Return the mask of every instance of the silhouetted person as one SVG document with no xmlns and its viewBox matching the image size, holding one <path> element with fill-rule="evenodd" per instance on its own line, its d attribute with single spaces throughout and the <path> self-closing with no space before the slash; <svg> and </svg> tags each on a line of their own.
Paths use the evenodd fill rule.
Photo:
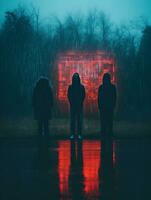
<svg viewBox="0 0 151 200">
<path fill-rule="evenodd" d="M 46 78 L 40 78 L 40 79 L 37 83 L 34 89 L 33 94 L 33 104 L 34 116 L 35 118 L 38 122 L 38 129 L 40 136 L 44 135 L 47 140 L 48 138 L 49 133 L 48 122 L 51 118 L 51 112 L 53 104 L 53 99 L 52 90 L 49 84 L 49 80 Z"/>
<path fill-rule="evenodd" d="M 71 120 L 70 125 L 71 137 L 69 138 L 73 139 L 75 136 L 75 132 L 77 127 L 78 138 L 81 139 L 82 130 L 82 126 L 83 110 L 83 104 L 85 97 L 85 90 L 84 86 L 80 83 L 80 78 L 78 73 L 74 73 L 73 77 L 72 78 L 72 84 L 69 86 L 68 91 L 68 98 L 70 105 L 70 114 Z"/>
<path fill-rule="evenodd" d="M 105 73 L 103 77 L 103 84 L 99 87 L 98 94 L 98 105 L 100 113 L 101 125 L 101 130 L 102 136 L 104 136 L 108 137 L 112 136 L 113 122 L 113 114 L 116 103 L 116 87 L 111 82 L 111 78 L 109 73 Z"/>
</svg>

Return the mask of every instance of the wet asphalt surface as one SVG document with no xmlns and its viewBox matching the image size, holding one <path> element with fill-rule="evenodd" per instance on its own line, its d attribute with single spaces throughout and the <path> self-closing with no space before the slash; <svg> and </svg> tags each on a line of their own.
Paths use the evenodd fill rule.
<svg viewBox="0 0 151 200">
<path fill-rule="evenodd" d="M 25 139 L 0 139 L 0 200 L 7 200 L 11 199 L 18 200 L 30 199 L 49 200 L 97 200 L 102 199 L 111 200 L 144 200 L 151 199 L 151 139 L 125 139 L 114 140 L 107 144 L 99 140 L 92 140 L 84 139 L 81 141 L 60 140 L 50 139 L 48 142 L 42 139 L 39 141 L 33 138 L 29 138 Z"/>
</svg>

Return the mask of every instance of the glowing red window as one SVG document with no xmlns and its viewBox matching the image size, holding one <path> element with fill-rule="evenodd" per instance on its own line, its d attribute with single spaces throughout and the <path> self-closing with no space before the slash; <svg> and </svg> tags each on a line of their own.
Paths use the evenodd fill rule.
<svg viewBox="0 0 151 200">
<path fill-rule="evenodd" d="M 86 102 L 91 108 L 94 104 L 96 108 L 97 100 L 97 94 L 99 85 L 102 83 L 102 78 L 104 73 L 108 72 L 111 74 L 112 80 L 115 84 L 115 59 L 114 55 L 108 52 L 101 51 L 89 52 L 73 51 L 72 51 L 64 53 L 60 53 L 57 58 L 58 78 L 57 76 L 58 81 L 57 96 L 59 102 L 66 103 L 67 101 L 67 94 L 68 86 L 71 84 L 72 80 L 72 76 L 75 72 L 79 73 L 81 80 L 82 84 L 85 86 L 86 92 Z"/>
</svg>

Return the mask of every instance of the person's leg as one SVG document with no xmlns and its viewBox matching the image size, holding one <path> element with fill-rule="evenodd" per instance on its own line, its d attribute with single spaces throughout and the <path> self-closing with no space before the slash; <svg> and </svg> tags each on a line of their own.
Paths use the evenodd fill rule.
<svg viewBox="0 0 151 200">
<path fill-rule="evenodd" d="M 108 121 L 108 135 L 111 139 L 113 135 L 113 112 L 111 112 L 110 114 L 109 112 Z"/>
<path fill-rule="evenodd" d="M 40 168 L 43 172 L 43 170 L 46 171 L 48 170 L 49 162 L 49 158 L 48 143 L 49 145 L 48 141 L 49 143 L 48 136 L 48 120 L 43 119 L 41 122 L 42 126 L 41 124 L 43 131 L 43 135 L 42 133 L 39 141 L 39 154 L 40 158 L 39 156 L 40 162 Z"/>
<path fill-rule="evenodd" d="M 72 108 L 70 111 L 70 130 L 71 138 L 73 136 L 74 138 L 75 134 L 76 120 L 76 114 L 74 110 Z"/>
<path fill-rule="evenodd" d="M 104 139 L 105 136 L 106 128 L 105 118 L 105 114 L 102 112 L 100 112 L 100 119 L 101 131 L 101 135 Z"/>
<path fill-rule="evenodd" d="M 104 129 L 105 137 L 107 140 L 109 133 L 109 118 L 107 112 L 104 119 Z"/>
<path fill-rule="evenodd" d="M 81 136 L 82 134 L 82 126 L 83 122 L 82 124 L 83 120 L 83 114 L 82 110 L 78 112 L 77 115 L 77 127 L 78 135 Z"/>
<path fill-rule="evenodd" d="M 40 152 L 41 154 L 41 150 L 43 146 L 43 121 L 42 120 L 38 120 L 38 143 Z"/>
</svg>

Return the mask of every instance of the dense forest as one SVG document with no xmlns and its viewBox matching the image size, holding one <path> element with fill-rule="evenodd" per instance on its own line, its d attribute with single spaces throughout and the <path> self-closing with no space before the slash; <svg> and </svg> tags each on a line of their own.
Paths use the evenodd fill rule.
<svg viewBox="0 0 151 200">
<path fill-rule="evenodd" d="M 116 57 L 118 69 L 117 68 L 118 90 L 118 106 L 117 117 L 124 118 L 131 118 L 141 120 L 149 119 L 151 107 L 151 93 L 149 88 L 151 88 L 151 80 L 150 76 L 151 72 L 151 27 L 147 22 L 140 18 L 126 24 L 116 25 L 112 21 L 104 12 L 95 10 L 90 11 L 87 15 L 67 15 L 63 21 L 54 16 L 50 16 L 50 18 L 45 21 L 40 19 L 39 11 L 35 9 L 29 10 L 25 8 L 19 7 L 15 10 L 5 12 L 5 19 L 0 29 L 0 89 L 1 93 L 0 100 L 0 113 L 1 117 L 5 115 L 25 115 L 31 113 L 31 99 L 33 88 L 37 79 L 41 76 L 45 76 L 49 77 L 53 86 L 53 77 L 52 70 L 57 53 L 69 50 L 85 50 L 89 51 L 96 50 L 105 50 L 113 52 Z"/>
</svg>

